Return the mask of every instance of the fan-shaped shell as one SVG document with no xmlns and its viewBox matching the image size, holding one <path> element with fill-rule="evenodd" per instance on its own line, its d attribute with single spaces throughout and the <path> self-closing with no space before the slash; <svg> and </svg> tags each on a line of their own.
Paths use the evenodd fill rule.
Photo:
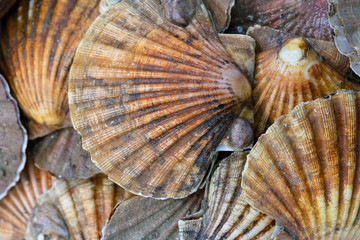
<svg viewBox="0 0 360 240">
<path fill-rule="evenodd" d="M 82 148 L 81 143 L 81 136 L 72 128 L 66 128 L 57 131 L 35 142 L 30 150 L 30 153 L 36 164 L 38 166 L 48 171 L 52 174 L 58 177 L 69 178 L 88 178 L 93 176 L 96 174 L 101 172 L 91 160 L 89 153 Z"/>
<path fill-rule="evenodd" d="M 98 17 L 87 33 L 78 49 L 70 75 L 69 96 L 71 114 L 75 129 L 79 131 L 83 138 L 83 147 L 90 152 L 92 158 L 100 169 L 112 180 L 133 193 L 158 198 L 182 198 L 196 191 L 209 165 L 209 158 L 231 123 L 240 113 L 245 102 L 250 100 L 251 92 L 250 83 L 239 70 L 222 45 L 212 27 L 203 5 L 199 5 L 190 23 L 185 27 L 172 24 L 162 14 L 158 1 L 152 0 L 146 2 L 125 0 L 110 8 L 105 14 Z"/>
<path fill-rule="evenodd" d="M 360 157 L 358 149 L 360 141 L 359 121 L 360 105 L 360 93 L 352 91 L 342 91 L 332 96 L 306 103 L 302 103 L 288 114 L 283 116 L 267 130 L 250 152 L 243 174 L 242 188 L 245 192 L 246 199 L 251 205 L 277 220 L 299 239 L 360 239 L 360 224 L 359 220 L 360 210 L 360 170 L 359 161 Z"/>
<path fill-rule="evenodd" d="M 230 32 L 243 32 L 247 28 L 256 24 L 282 30 L 292 35 L 303 37 L 307 37 L 325 40 L 329 41 L 333 41 L 332 32 L 328 20 L 328 5 L 327 0 L 314 0 L 310 1 L 298 0 L 238 0 L 232 10 L 232 17 L 230 25 Z"/>
<path fill-rule="evenodd" d="M 27 135 L 26 131 L 22 125 L 20 119 L 20 112 L 15 99 L 11 96 L 9 87 L 2 75 L 0 73 L 0 199 L 4 197 L 10 188 L 14 186 L 19 179 L 20 173 L 24 167 L 26 159 L 25 151 L 27 146 Z"/>
<path fill-rule="evenodd" d="M 359 60 L 360 56 L 360 13 L 359 15 L 360 8 L 360 4 L 358 0 L 328 0 L 330 6 L 329 15 L 330 23 L 335 33 L 335 41 L 336 45 L 341 53 L 349 57 L 351 61 L 351 67 L 358 76 L 360 76 L 360 64 Z"/>
<path fill-rule="evenodd" d="M 0 200 L 0 239 L 7 240 L 24 239 L 26 230 L 27 223 L 33 208 L 35 208 L 36 200 L 40 195 L 51 187 L 52 181 L 51 175 L 44 171 L 35 167 L 34 163 L 31 159 L 28 159 L 27 164 L 21 175 L 20 180 L 14 188 L 12 188 L 4 199 Z"/>
<path fill-rule="evenodd" d="M 256 53 L 255 84 L 253 90 L 255 134 L 258 136 L 263 133 L 266 128 L 282 115 L 287 113 L 300 103 L 312 100 L 335 92 L 339 89 L 360 89 L 358 85 L 347 80 L 344 76 L 339 73 L 327 62 L 323 60 L 323 55 L 318 54 L 309 42 L 303 38 L 289 38 L 279 46 Z M 258 27 L 250 30 L 248 34 L 253 37 L 253 31 L 262 31 Z M 263 37 L 255 33 L 254 36 L 256 40 L 262 41 Z"/>
<path fill-rule="evenodd" d="M 77 46 L 91 23 L 99 13 L 98 6 L 100 0 L 85 0 L 47 1 L 37 0 L 33 1 L 21 0 L 14 7 L 4 20 L 0 41 L 3 60 L 2 69 L 5 73 L 13 93 L 25 115 L 34 122 L 31 126 L 36 123 L 43 126 L 44 135 L 52 130 L 68 124 L 65 120 L 68 109 L 67 90 L 68 74 Z M 42 128 L 35 125 L 36 129 Z M 29 129 L 32 136 L 33 130 Z"/>
<path fill-rule="evenodd" d="M 9 11 L 11 7 L 15 4 L 16 0 L 0 0 L 0 19 Z"/>
<path fill-rule="evenodd" d="M 131 196 L 131 193 L 125 191 L 110 181 L 102 173 L 92 178 L 84 180 L 77 179 L 69 181 L 64 179 L 60 179 L 55 182 L 50 190 L 45 193 L 38 199 L 37 204 L 31 215 L 26 234 L 26 239 L 37 239 L 42 238 L 49 239 L 88 239 L 86 240 L 100 239 L 101 231 L 113 208 L 118 202 Z"/>
<path fill-rule="evenodd" d="M 195 212 L 197 212 L 200 208 L 201 201 L 203 197 L 203 191 L 198 192 L 181 200 L 170 199 L 166 200 L 158 200 L 150 198 L 146 198 L 135 196 L 121 203 L 116 206 L 112 215 L 103 230 L 103 240 L 126 240 L 147 239 L 162 240 L 179 239 L 179 231 L 177 226 L 178 220 L 188 214 Z"/>
</svg>

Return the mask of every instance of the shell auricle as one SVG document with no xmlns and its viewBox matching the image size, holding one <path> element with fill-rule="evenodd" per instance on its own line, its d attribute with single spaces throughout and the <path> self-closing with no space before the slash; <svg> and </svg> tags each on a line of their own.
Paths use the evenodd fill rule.
<svg viewBox="0 0 360 240">
<path fill-rule="evenodd" d="M 86 0 L 46 1 L 38 0 L 34 1 L 20 0 L 3 20 L 0 43 L 2 59 L 1 66 L 3 70 L 18 104 L 29 120 L 28 127 L 30 138 L 45 135 L 54 130 L 66 126 L 71 126 L 71 122 L 66 118 L 68 114 L 67 85 L 69 79 L 68 75 L 77 46 L 91 23 L 99 14 L 99 0 L 90 1 Z"/>
<path fill-rule="evenodd" d="M 9 86 L 1 74 L 0 75 L 0 199 L 4 197 L 10 188 L 14 186 L 19 179 L 20 174 L 24 167 L 26 159 L 25 151 L 27 146 L 27 134 L 25 129 L 22 125 L 20 119 L 20 112 L 15 99 L 11 95 Z"/>
<path fill-rule="evenodd" d="M 70 110 L 75 129 L 79 131 L 83 139 L 83 147 L 90 152 L 92 159 L 97 165 L 110 179 L 126 189 L 139 195 L 161 198 L 183 198 L 197 190 L 210 164 L 210 156 L 226 132 L 228 127 L 251 99 L 251 87 L 249 81 L 240 70 L 221 43 L 206 12 L 204 5 L 200 3 L 186 27 L 172 23 L 163 13 L 160 3 L 154 0 L 144 2 L 124 0 L 110 8 L 93 23 L 78 48 L 70 74 L 69 95 Z"/>
<path fill-rule="evenodd" d="M 360 224 L 359 220 L 360 210 L 360 168 L 359 161 L 360 157 L 358 149 L 360 141 L 360 92 L 342 90 L 335 94 L 322 99 L 300 104 L 288 114 L 283 116 L 269 128 L 265 134 L 261 136 L 249 155 L 243 174 L 242 188 L 244 189 L 246 199 L 252 206 L 277 220 L 298 239 L 360 239 Z"/>
</svg>

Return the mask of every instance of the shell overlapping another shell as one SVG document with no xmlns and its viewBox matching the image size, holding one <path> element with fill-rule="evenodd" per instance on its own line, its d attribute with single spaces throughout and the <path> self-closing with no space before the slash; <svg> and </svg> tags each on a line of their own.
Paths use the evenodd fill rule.
<svg viewBox="0 0 360 240">
<path fill-rule="evenodd" d="M 109 178 L 126 189 L 136 194 L 158 198 L 182 198 L 197 190 L 210 164 L 210 156 L 234 119 L 239 115 L 244 105 L 251 100 L 251 87 L 247 78 L 242 74 L 221 43 L 202 4 L 195 9 L 193 19 L 185 26 L 174 25 L 163 15 L 159 1 L 151 0 L 145 2 L 125 0 L 110 8 L 94 22 L 83 39 L 77 51 L 70 75 L 69 96 L 71 115 L 75 129 L 81 133 L 83 140 L 83 147 L 90 152 L 92 159 Z"/>
<path fill-rule="evenodd" d="M 1 67 L 5 74 L 14 95 L 21 109 L 29 119 L 28 128 L 31 138 L 45 135 L 55 129 L 72 125 L 66 118 L 68 111 L 67 88 L 69 72 L 77 46 L 88 28 L 99 12 L 99 0 L 82 0 L 50 1 L 36 0 L 32 1 L 22 0 L 17 3 L 9 14 L 3 20 L 0 43 L 2 59 Z"/>
<path fill-rule="evenodd" d="M 360 92 L 348 91 L 341 91 L 336 94 L 323 99 L 301 104 L 288 114 L 282 117 L 268 129 L 265 134 L 261 136 L 249 155 L 243 174 L 242 186 L 245 192 L 246 199 L 250 204 L 278 221 L 299 239 L 360 239 L 360 156 L 358 151 L 360 140 Z"/>
<path fill-rule="evenodd" d="M 43 237 L 46 239 L 81 239 L 92 240 L 100 239 L 101 235 L 101 231 L 104 226 L 114 207 L 119 201 L 127 199 L 131 194 L 125 191 L 107 179 L 102 173 L 92 178 L 84 180 L 77 179 L 69 181 L 64 179 L 60 179 L 55 182 L 50 190 L 45 193 L 37 200 L 37 204 L 32 213 L 29 222 L 26 234 L 26 239 L 38 239 Z"/>
<path fill-rule="evenodd" d="M 32 211 L 36 204 L 36 201 L 39 196 L 50 188 L 53 181 L 50 174 L 42 170 L 37 168 L 32 160 L 28 158 L 26 166 L 21 175 L 20 180 L 14 188 L 12 188 L 4 199 L 0 200 L 0 239 L 5 240 L 11 240 L 24 239 L 27 225 L 29 219 Z"/>
<path fill-rule="evenodd" d="M 26 157 L 25 151 L 27 146 L 27 135 L 26 131 L 22 125 L 20 119 L 20 112 L 15 99 L 11 96 L 9 86 L 0 73 L 0 199 L 4 197 L 9 189 L 14 186 L 17 181 L 19 180 L 20 174 L 25 165 Z"/>
</svg>

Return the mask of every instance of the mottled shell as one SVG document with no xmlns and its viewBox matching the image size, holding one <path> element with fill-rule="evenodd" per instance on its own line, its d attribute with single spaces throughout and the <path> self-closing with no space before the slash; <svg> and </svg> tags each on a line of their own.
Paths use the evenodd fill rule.
<svg viewBox="0 0 360 240">
<path fill-rule="evenodd" d="M 276 119 L 292 110 L 298 103 L 309 101 L 335 92 L 339 89 L 359 89 L 359 85 L 351 82 L 333 68 L 334 64 L 324 61 L 325 54 L 320 55 L 306 39 L 289 37 L 283 42 L 272 48 L 257 52 L 256 57 L 255 82 L 253 89 L 254 111 L 255 135 L 259 137 Z M 261 28 L 257 27 L 249 30 L 248 34 L 253 37 L 259 42 L 263 41 L 268 42 L 266 38 L 272 36 L 261 35 L 257 32 L 262 32 Z M 317 42 L 317 48 L 320 49 L 319 45 L 323 44 L 328 45 L 319 40 L 312 40 L 312 42 Z M 327 53 L 331 53 L 330 49 Z M 336 47 L 332 44 L 334 49 Z"/>
<path fill-rule="evenodd" d="M 333 41 L 332 32 L 328 20 L 328 4 L 327 0 L 313 0 L 309 1 L 301 0 L 237 0 L 232 10 L 232 17 L 230 25 L 230 32 L 238 32 L 243 33 L 247 28 L 256 24 L 282 30 L 292 35 L 320 39 L 329 41 Z"/>
<path fill-rule="evenodd" d="M 66 128 L 57 131 L 38 140 L 33 143 L 30 149 L 30 154 L 34 160 L 37 166 L 46 170 L 57 177 L 64 178 L 88 178 L 93 176 L 96 174 L 101 172 L 91 160 L 89 153 L 82 148 L 81 141 L 81 136 L 72 128 Z"/>
<path fill-rule="evenodd" d="M 203 191 L 198 192 L 181 200 L 170 199 L 166 200 L 158 200 L 150 198 L 146 198 L 135 196 L 121 203 L 116 206 L 112 215 L 103 230 L 103 240 L 128 240 L 147 239 L 162 240 L 179 239 L 179 232 L 177 224 L 180 219 L 188 214 L 196 212 L 200 209 L 201 201 L 203 197 Z"/>
<path fill-rule="evenodd" d="M 0 240 L 13 240 L 24 239 L 28 220 L 32 211 L 35 206 L 37 198 L 51 187 L 52 181 L 51 175 L 44 171 L 35 167 L 34 162 L 30 159 L 28 159 L 27 164 L 21 175 L 20 180 L 14 188 L 12 188 L 4 199 L 0 200 Z"/>
<path fill-rule="evenodd" d="M 0 0 L 0 19 L 9 11 L 11 7 L 15 4 L 16 0 Z"/>
<path fill-rule="evenodd" d="M 69 72 L 77 46 L 95 17 L 99 15 L 98 4 L 100 0 L 68 0 L 64 1 L 20 0 L 4 19 L 0 42 L 3 60 L 1 67 L 18 102 L 20 107 L 32 123 L 28 124 L 30 137 L 40 135 L 45 135 L 53 130 L 65 126 L 71 126 L 71 122 L 65 121 L 68 110 L 67 89 Z"/>
<path fill-rule="evenodd" d="M 38 199 L 37 204 L 33 211 L 27 228 L 26 239 L 40 239 L 38 238 L 73 240 L 71 239 L 96 240 L 101 238 L 101 231 L 110 215 L 112 210 L 117 203 L 130 197 L 130 193 L 125 191 L 107 179 L 104 175 L 100 174 L 92 178 L 84 180 L 73 180 L 69 181 L 64 179 L 60 179 L 55 182 L 50 190 L 45 193 Z"/>
<path fill-rule="evenodd" d="M 0 199 L 4 197 L 9 189 L 14 186 L 19 179 L 20 173 L 24 167 L 26 159 L 25 151 L 27 146 L 27 135 L 26 131 L 22 125 L 20 119 L 20 113 L 15 99 L 11 96 L 9 87 L 2 75 L 0 73 Z"/>
<path fill-rule="evenodd" d="M 329 21 L 335 33 L 335 41 L 336 45 L 341 53 L 349 57 L 351 62 L 351 67 L 356 74 L 360 77 L 360 64 L 359 60 L 360 56 L 360 4 L 358 0 L 328 0 L 330 5 L 329 10 Z"/>
<path fill-rule="evenodd" d="M 348 91 L 340 91 L 336 95 L 306 103 L 302 103 L 288 114 L 283 116 L 262 135 L 250 153 L 243 174 L 242 188 L 244 189 L 246 199 L 250 204 L 278 221 L 299 239 L 360 239 L 360 224 L 359 220 L 360 210 L 360 168 L 359 164 L 360 158 L 358 149 L 360 141 L 360 92 Z"/>
<path fill-rule="evenodd" d="M 161 198 L 182 198 L 196 191 L 200 184 L 210 163 L 209 159 L 230 124 L 240 113 L 247 101 L 251 100 L 251 87 L 249 81 L 240 71 L 219 40 L 213 28 L 203 5 L 199 5 L 192 19 L 185 28 L 169 22 L 163 15 L 159 1 L 151 0 L 145 2 L 125 0 L 112 7 L 104 14 L 98 17 L 85 36 L 78 49 L 70 74 L 69 99 L 71 114 L 75 129 L 79 131 L 83 138 L 83 147 L 90 152 L 92 158 L 100 169 L 112 180 L 128 190 L 139 195 Z"/>
</svg>

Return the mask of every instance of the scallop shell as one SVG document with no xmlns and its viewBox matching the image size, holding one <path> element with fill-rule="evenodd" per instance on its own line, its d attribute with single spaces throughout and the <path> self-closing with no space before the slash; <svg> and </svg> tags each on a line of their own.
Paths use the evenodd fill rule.
<svg viewBox="0 0 360 240">
<path fill-rule="evenodd" d="M 67 89 L 68 79 L 68 74 L 77 46 L 88 28 L 98 14 L 98 5 L 100 0 L 89 1 L 85 0 L 47 1 L 38 0 L 36 1 L 20 0 L 13 9 L 4 19 L 0 42 L 3 59 L 2 67 L 13 93 L 26 117 L 48 129 L 43 134 L 66 125 L 65 119 L 68 111 Z M 34 130 L 29 129 L 30 136 Z"/>
<path fill-rule="evenodd" d="M 185 27 L 172 24 L 163 16 L 160 5 L 157 0 L 150 0 L 145 2 L 125 0 L 110 8 L 104 15 L 99 16 L 90 28 L 79 47 L 70 73 L 69 97 L 70 109 L 75 129 L 79 131 L 83 138 L 83 147 L 90 152 L 92 158 L 100 169 L 119 185 L 136 194 L 158 198 L 183 198 L 197 190 L 210 164 L 209 158 L 231 123 L 240 113 L 247 100 L 251 100 L 251 86 L 223 47 L 212 27 L 203 5 L 199 6 L 190 23 Z"/>
<path fill-rule="evenodd" d="M 328 5 L 327 0 L 314 0 L 310 1 L 298 0 L 238 0 L 232 10 L 232 17 L 230 25 L 230 32 L 242 33 L 250 26 L 256 24 L 282 30 L 292 35 L 320 39 L 329 41 L 333 41 L 332 31 L 328 21 Z"/>
<path fill-rule="evenodd" d="M 81 143 L 81 136 L 72 128 L 66 128 L 57 131 L 35 142 L 30 150 L 30 154 L 35 161 L 36 165 L 48 171 L 52 174 L 58 177 L 69 178 L 89 178 L 101 172 L 91 160 L 89 153 L 82 148 Z"/>
<path fill-rule="evenodd" d="M 344 76 L 339 73 L 327 62 L 323 61 L 323 56 L 319 55 L 308 41 L 303 38 L 292 38 L 290 37 L 279 46 L 266 50 L 257 53 L 256 58 L 255 80 L 256 82 L 253 89 L 254 109 L 255 135 L 258 136 L 263 133 L 266 128 L 282 115 L 287 113 L 300 103 L 312 100 L 335 92 L 339 89 L 359 89 L 359 85 L 348 81 Z M 248 35 L 253 36 L 252 31 L 262 31 L 257 27 L 249 31 Z M 255 39 L 261 41 L 263 36 L 255 33 Z"/>
<path fill-rule="evenodd" d="M 0 0 L 0 19 L 9 11 L 11 7 L 15 4 L 16 0 Z"/>
<path fill-rule="evenodd" d="M 330 5 L 329 9 L 329 21 L 331 25 L 335 32 L 335 41 L 336 45 L 341 53 L 349 57 L 351 61 L 351 67 L 358 76 L 360 76 L 360 64 L 359 60 L 360 56 L 360 16 L 359 11 L 360 5 L 358 0 L 328 0 Z"/>
<path fill-rule="evenodd" d="M 20 112 L 15 99 L 11 96 L 9 87 L 2 75 L 0 73 L 0 199 L 4 197 L 10 188 L 14 186 L 19 179 L 20 173 L 24 167 L 26 159 L 25 151 L 27 146 L 27 135 L 26 131 L 22 125 L 20 119 Z"/>
<path fill-rule="evenodd" d="M 146 198 L 135 196 L 121 203 L 116 206 L 112 215 L 103 230 L 103 240 L 119 240 L 152 239 L 160 240 L 165 239 L 167 240 L 179 238 L 179 231 L 177 225 L 179 219 L 190 213 L 198 211 L 203 197 L 203 191 L 200 191 L 186 198 L 178 200 L 173 199 L 163 200 L 158 200 L 150 198 Z"/>
<path fill-rule="evenodd" d="M 203 1 L 208 10 L 210 11 L 215 28 L 218 32 L 222 32 L 227 29 L 230 23 L 231 15 L 231 10 L 235 3 L 235 0 L 205 0 Z"/>
<path fill-rule="evenodd" d="M 113 208 L 119 201 L 127 199 L 131 194 L 125 191 L 107 179 L 102 173 L 92 178 L 84 180 L 79 179 L 69 181 L 64 179 L 60 179 L 55 182 L 50 190 L 45 193 L 38 199 L 37 204 L 32 213 L 28 226 L 26 234 L 26 239 L 37 239 L 42 238 L 49 239 L 85 239 L 89 240 L 96 239 L 100 239 L 101 231 Z"/>
<path fill-rule="evenodd" d="M 0 239 L 5 240 L 24 239 L 27 223 L 33 208 L 35 208 L 36 200 L 41 194 L 49 189 L 52 183 L 52 178 L 48 173 L 34 166 L 34 162 L 30 159 L 28 159 L 27 164 L 21 175 L 20 180 L 14 188 L 12 188 L 4 199 L 0 200 Z"/>
<path fill-rule="evenodd" d="M 360 102 L 360 92 L 348 91 L 341 91 L 332 96 L 306 103 L 302 103 L 288 114 L 282 117 L 268 129 L 266 133 L 260 138 L 250 153 L 243 174 L 242 188 L 245 192 L 246 200 L 254 207 L 277 220 L 299 239 L 360 239 L 359 208 L 360 204 L 360 172 L 359 161 L 360 157 L 358 149 L 360 138 L 359 124 Z"/>
</svg>

